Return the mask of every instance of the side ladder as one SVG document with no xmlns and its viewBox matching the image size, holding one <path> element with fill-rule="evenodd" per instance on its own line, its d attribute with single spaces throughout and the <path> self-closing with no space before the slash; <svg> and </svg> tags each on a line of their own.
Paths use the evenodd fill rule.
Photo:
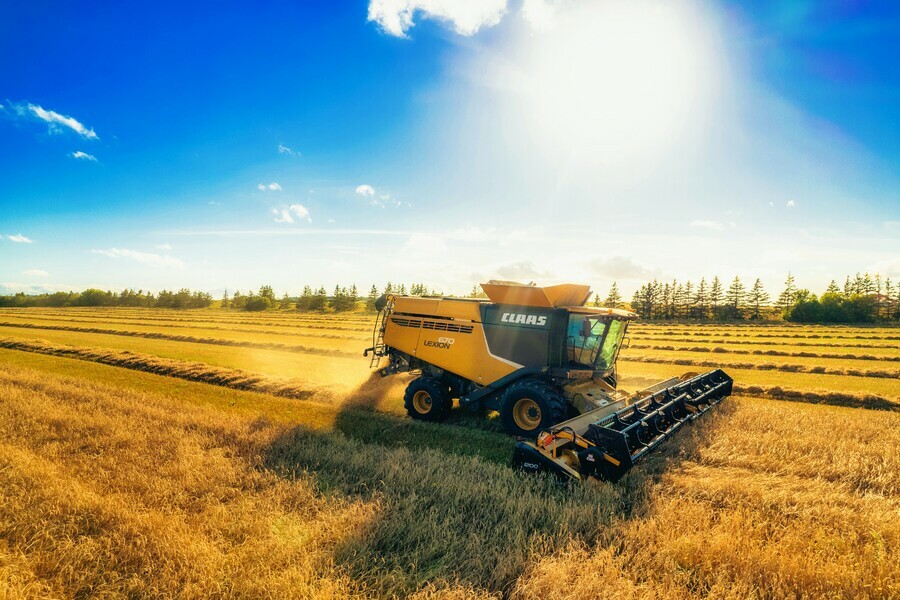
<svg viewBox="0 0 900 600">
<path fill-rule="evenodd" d="M 368 356 L 371 351 L 372 355 L 370 361 L 370 368 L 375 368 L 379 365 L 381 357 L 385 355 L 386 346 L 384 343 L 384 334 L 388 317 L 391 313 L 393 308 L 393 297 L 389 297 L 384 307 L 378 312 L 372 334 L 372 346 L 364 351 L 364 356 Z"/>
</svg>

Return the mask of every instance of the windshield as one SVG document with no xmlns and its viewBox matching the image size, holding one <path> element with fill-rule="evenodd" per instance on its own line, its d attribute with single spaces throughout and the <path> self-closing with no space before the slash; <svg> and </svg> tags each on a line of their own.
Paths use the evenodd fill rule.
<svg viewBox="0 0 900 600">
<path fill-rule="evenodd" d="M 592 366 L 596 370 L 604 371 L 613 368 L 619 347 L 625 334 L 626 324 L 622 321 L 611 319 L 603 319 L 572 313 L 569 317 L 568 332 L 569 356 L 570 360 L 579 364 Z M 590 323 L 590 334 L 584 338 L 585 318 Z"/>
</svg>

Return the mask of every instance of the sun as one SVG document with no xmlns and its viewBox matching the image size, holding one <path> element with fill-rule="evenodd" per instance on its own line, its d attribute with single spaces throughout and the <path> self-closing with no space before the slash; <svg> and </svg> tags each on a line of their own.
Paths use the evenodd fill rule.
<svg viewBox="0 0 900 600">
<path fill-rule="evenodd" d="M 590 162 L 610 163 L 640 160 L 671 149 L 681 134 L 702 123 L 712 109 L 710 101 L 720 71 L 710 29 L 697 9 L 687 2 L 636 1 L 592 1 L 559 16 L 548 30 L 532 36 L 524 46 L 527 113 L 536 132 L 551 151 Z"/>
</svg>

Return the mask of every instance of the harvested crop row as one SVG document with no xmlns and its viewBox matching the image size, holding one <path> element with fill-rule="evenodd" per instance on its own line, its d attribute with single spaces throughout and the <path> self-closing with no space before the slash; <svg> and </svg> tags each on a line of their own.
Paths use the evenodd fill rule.
<svg viewBox="0 0 900 600">
<path fill-rule="evenodd" d="M 350 327 L 311 325 L 301 322 L 279 323 L 236 320 L 190 319 L 145 317 L 130 319 L 116 316 L 121 320 L 114 320 L 94 312 L 95 317 L 76 319 L 66 316 L 62 316 L 58 313 L 48 315 L 32 313 L 0 313 L 9 318 L 18 318 L 22 319 L 35 318 L 48 321 L 77 322 L 92 323 L 96 322 L 126 324 L 139 323 L 153 321 L 164 323 L 168 326 L 176 326 L 169 323 L 189 323 L 181 327 L 198 327 L 207 328 L 208 322 L 217 325 L 248 325 L 260 327 L 269 327 L 280 328 L 289 327 L 293 329 L 323 329 L 339 331 L 355 331 L 371 333 L 372 327 Z M 76 315 L 82 318 L 86 315 Z"/>
<path fill-rule="evenodd" d="M 789 389 L 778 386 L 740 385 L 736 383 L 733 387 L 733 393 L 750 396 L 809 403 L 889 411 L 894 412 L 900 412 L 900 403 L 885 397 L 872 394 L 860 394 L 820 391 L 808 391 Z"/>
<path fill-rule="evenodd" d="M 835 359 L 864 360 L 895 362 L 900 362 L 900 356 L 882 356 L 847 354 L 814 353 L 810 352 L 790 352 L 774 350 L 756 350 L 734 349 L 719 347 L 703 347 L 699 346 L 685 347 L 681 346 L 641 344 L 632 344 L 629 348 L 638 349 L 689 352 L 717 353 L 747 355 L 795 357 L 810 358 Z"/>
<path fill-rule="evenodd" d="M 803 339 L 836 339 L 859 340 L 884 340 L 895 341 L 900 340 L 900 336 L 854 335 L 838 335 L 775 333 L 733 333 L 726 331 L 704 332 L 687 329 L 683 331 L 670 330 L 658 332 L 647 332 L 653 335 L 679 336 L 686 337 L 712 337 L 716 336 L 723 337 L 750 338 L 780 338 Z M 629 330 L 638 333 L 645 333 L 644 329 L 634 328 Z"/>
<path fill-rule="evenodd" d="M 791 364 L 760 363 L 744 362 L 728 362 L 660 357 L 656 356 L 628 356 L 629 361 L 663 364 L 670 364 L 688 366 L 731 368 L 765 370 L 773 370 L 787 372 L 821 374 L 840 376 L 849 376 L 900 379 L 900 371 L 896 370 L 862 369 L 840 368 Z"/>
<path fill-rule="evenodd" d="M 886 349 L 896 350 L 897 345 L 890 342 L 882 344 L 873 344 L 838 342 L 831 343 L 821 342 L 803 342 L 791 340 L 785 344 L 796 347 L 839 348 L 853 348 Z M 780 342 L 774 341 L 761 341 L 725 339 L 710 339 L 708 340 L 702 340 L 702 343 L 711 344 L 723 344 L 743 346 L 745 345 L 772 346 L 780 344 Z M 636 339 L 642 342 L 685 342 L 684 337 L 677 337 L 646 335 L 636 335 Z"/>
<path fill-rule="evenodd" d="M 57 308 L 29 308 L 0 308 L 0 314 L 43 314 L 66 315 L 94 315 L 99 314 L 124 318 L 154 318 L 187 320 L 196 319 L 234 320 L 273 321 L 289 322 L 300 321 L 330 321 L 337 317 L 344 321 L 357 322 L 370 322 L 374 315 L 369 313 L 308 313 L 272 310 L 263 312 L 236 311 L 215 309 L 188 309 L 182 310 L 167 308 L 84 307 L 76 308 L 71 307 Z"/>
<path fill-rule="evenodd" d="M 200 338 L 192 336 L 175 335 L 156 332 L 144 332 L 126 331 L 96 328 L 89 328 L 28 324 L 0 323 L 0 327 L 9 327 L 55 331 L 62 331 L 144 338 L 193 343 L 276 350 L 343 358 L 359 358 L 359 353 L 330 349 L 276 343 L 254 342 L 216 338 Z"/>
<path fill-rule="evenodd" d="M 106 351 L 99 349 L 70 346 L 57 346 L 39 342 L 24 342 L 8 339 L 0 339 L 0 348 L 4 348 L 49 355 L 74 358 L 96 362 L 103 364 L 141 371 L 236 389 L 262 392 L 282 397 L 298 399 L 315 398 L 322 401 L 332 401 L 335 395 L 328 387 L 297 379 L 281 380 L 263 376 L 238 369 L 227 369 L 208 365 L 204 363 L 170 360 L 123 351 Z"/>
<path fill-rule="evenodd" d="M 20 316 L 21 321 L 8 321 L 0 322 L 0 326 L 12 327 L 33 325 L 40 328 L 46 323 L 56 323 L 102 325 L 124 325 L 132 327 L 187 329 L 229 332 L 233 333 L 260 334 L 277 336 L 312 337 L 327 339 L 354 340 L 361 340 L 369 338 L 368 331 L 364 334 L 344 334 L 303 331 L 303 328 L 294 327 L 286 331 L 282 329 L 256 329 L 252 328 L 212 326 L 201 323 L 196 324 L 172 323 L 164 322 L 149 324 L 131 320 L 93 319 L 77 319 L 44 317 L 28 319 Z"/>
</svg>

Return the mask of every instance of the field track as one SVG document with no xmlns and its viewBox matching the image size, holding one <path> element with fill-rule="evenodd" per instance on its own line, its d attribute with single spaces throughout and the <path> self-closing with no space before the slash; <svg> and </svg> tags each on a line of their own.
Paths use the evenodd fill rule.
<svg viewBox="0 0 900 600">
<path fill-rule="evenodd" d="M 0 597 L 77 596 L 434 597 L 575 598 L 826 597 L 891 598 L 900 596 L 900 354 L 897 329 L 831 327 L 638 325 L 619 366 L 622 387 L 634 389 L 672 375 L 721 367 L 735 377 L 735 396 L 686 429 L 616 485 L 596 482 L 567 489 L 511 472 L 507 464 L 514 441 L 500 432 L 495 419 L 456 411 L 447 424 L 426 424 L 406 418 L 401 399 L 407 377 L 372 378 L 360 350 L 368 345 L 372 316 L 119 309 L 4 310 L 0 310 L 0 500 Z"/>
</svg>

